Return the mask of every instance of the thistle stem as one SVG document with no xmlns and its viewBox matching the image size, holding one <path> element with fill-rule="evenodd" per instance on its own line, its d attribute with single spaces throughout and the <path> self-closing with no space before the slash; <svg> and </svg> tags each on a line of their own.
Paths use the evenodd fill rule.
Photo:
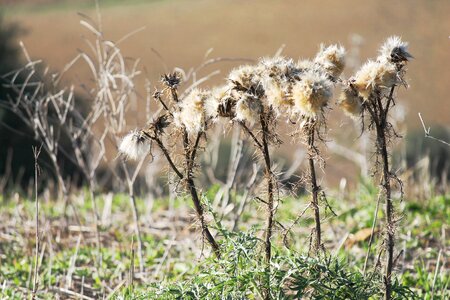
<svg viewBox="0 0 450 300">
<path fill-rule="evenodd" d="M 384 189 L 385 193 L 386 202 L 385 207 L 387 230 L 385 243 L 387 248 L 384 284 L 385 284 L 385 300 L 391 300 L 391 278 L 393 266 L 394 236 L 393 208 L 391 196 L 391 190 L 390 177 L 388 155 L 387 153 L 386 136 L 384 129 L 380 127 L 377 131 L 378 137 L 377 141 L 382 158 L 383 164 L 383 181 L 382 185 Z"/>
<path fill-rule="evenodd" d="M 266 267 L 266 286 L 265 299 L 270 299 L 270 280 L 271 268 L 270 264 L 271 260 L 271 240 L 273 228 L 274 210 L 274 197 L 273 192 L 274 186 L 271 167 L 271 162 L 269 150 L 268 145 L 268 126 L 266 116 L 265 114 L 261 114 L 260 119 L 263 136 L 262 137 L 262 149 L 265 165 L 265 174 L 267 182 L 267 192 L 268 196 L 267 203 L 267 216 L 265 236 L 265 258 L 267 266 Z"/>
<path fill-rule="evenodd" d="M 208 241 L 217 257 L 220 258 L 220 251 L 219 246 L 215 240 L 213 236 L 209 230 L 208 226 L 204 217 L 204 210 L 198 195 L 193 177 L 193 171 L 194 163 L 195 159 L 196 149 L 198 145 L 199 138 L 197 137 L 194 147 L 194 149 L 190 150 L 190 144 L 188 134 L 185 129 L 183 132 L 183 143 L 185 154 L 185 164 L 186 162 L 185 176 L 186 182 L 194 204 L 195 209 L 201 224 L 202 232 L 203 237 Z"/>
<path fill-rule="evenodd" d="M 320 189 L 317 183 L 315 167 L 314 160 L 315 154 L 314 156 L 315 148 L 314 150 L 315 134 L 315 127 L 313 123 L 308 131 L 308 157 L 310 176 L 310 180 L 312 197 L 311 204 L 314 210 L 315 228 L 316 237 L 315 244 L 315 249 L 318 250 L 322 248 L 321 234 L 321 230 L 320 211 L 318 200 L 318 194 Z"/>
<path fill-rule="evenodd" d="M 377 138 L 376 142 L 377 150 L 377 154 L 381 156 L 382 164 L 382 181 L 381 186 L 383 187 L 385 195 L 385 210 L 386 232 L 385 240 L 386 252 L 385 270 L 384 281 L 385 289 L 384 300 L 390 300 L 392 296 L 392 280 L 391 280 L 393 269 L 393 256 L 395 240 L 394 232 L 395 230 L 394 217 L 393 219 L 394 209 L 391 196 L 391 176 L 389 164 L 389 160 L 387 148 L 388 132 L 390 125 L 387 120 L 390 107 L 393 102 L 393 93 L 396 86 L 392 86 L 387 102 L 384 108 L 380 97 L 378 97 L 372 101 L 373 109 L 369 110 L 376 129 Z"/>
<path fill-rule="evenodd" d="M 266 279 L 266 286 L 264 290 L 264 299 L 268 300 L 271 297 L 270 292 L 270 279 L 271 269 L 270 265 L 271 259 L 271 238 L 273 229 L 274 209 L 274 184 L 272 175 L 270 154 L 268 144 L 269 146 L 268 136 L 269 132 L 267 114 L 263 113 L 260 116 L 260 121 L 262 132 L 262 140 L 261 142 L 245 124 L 244 122 L 239 122 L 244 131 L 251 137 L 255 144 L 255 145 L 263 155 L 265 167 L 265 174 L 267 182 L 267 193 L 268 197 L 267 202 L 263 202 L 267 205 L 267 216 L 265 234 L 265 245 Z"/>
</svg>

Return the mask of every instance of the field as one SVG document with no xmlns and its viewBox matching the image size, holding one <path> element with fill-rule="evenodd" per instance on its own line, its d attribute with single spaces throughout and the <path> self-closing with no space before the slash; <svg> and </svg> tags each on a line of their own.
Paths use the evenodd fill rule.
<svg viewBox="0 0 450 300">
<path fill-rule="evenodd" d="M 376 1 L 248 1 L 164 0 L 101 1 L 98 12 L 93 1 L 1 0 L 6 22 L 17 22 L 25 31 L 22 37 L 25 49 L 20 68 L 1 77 L 0 108 L 0 128 L 7 136 L 0 163 L 0 299 L 450 299 L 450 211 L 448 130 L 450 106 L 445 105 L 448 92 L 449 1 L 398 1 L 391 3 Z M 17 137 L 28 134 L 34 137 L 27 166 L 16 167 Z M 444 141 L 422 136 L 425 126 L 442 129 Z M 9 111 L 17 115 L 24 127 L 8 123 Z M 426 123 L 423 127 L 417 113 L 421 113 Z M 73 66 L 64 68 L 76 56 Z M 310 62 L 296 62 L 310 57 Z"/>
<path fill-rule="evenodd" d="M 359 52 L 359 64 L 374 55 L 374 51 L 382 42 L 385 37 L 395 34 L 410 42 L 415 62 L 409 66 L 409 81 L 411 86 L 406 95 L 402 92 L 401 96 L 409 114 L 408 125 L 414 128 L 420 127 L 417 111 L 436 124 L 449 124 L 450 106 L 440 104 L 448 98 L 447 85 L 450 73 L 446 63 L 448 56 L 450 19 L 446 17 L 450 7 L 449 1 L 398 1 L 389 4 L 378 1 L 366 1 L 363 6 L 354 1 L 329 1 L 319 5 L 313 0 L 280 2 L 264 1 L 191 1 L 176 0 L 171 1 L 130 1 L 136 5 L 114 5 L 114 1 L 107 1 L 102 11 L 103 27 L 107 38 L 114 41 L 133 31 L 145 26 L 144 30 L 136 34 L 121 46 L 126 56 L 140 58 L 151 82 L 155 82 L 164 71 L 163 63 L 151 50 L 156 49 L 162 56 L 169 70 L 176 66 L 187 70 L 200 64 L 206 51 L 213 47 L 212 57 L 247 58 L 253 59 L 274 54 L 282 45 L 286 45 L 284 54 L 295 59 L 312 57 L 321 43 L 341 43 L 352 52 L 352 35 L 357 34 L 363 38 L 362 45 L 354 50 Z M 28 32 L 22 39 L 33 57 L 44 59 L 53 69 L 59 69 L 71 60 L 77 53 L 78 48 L 85 49 L 82 37 L 88 34 L 79 24 L 78 11 L 95 17 L 95 10 L 81 6 L 77 8 L 76 1 L 68 2 L 65 8 L 54 9 L 50 6 L 6 12 L 6 19 L 21 23 Z M 210 84 L 220 81 L 236 63 L 224 63 L 219 66 L 222 71 Z M 76 75 L 82 78 L 87 71 L 77 70 Z M 353 68 L 349 67 L 345 71 L 350 74 Z M 57 23 L 58 30 L 53 29 Z"/>
<path fill-rule="evenodd" d="M 102 214 L 101 244 L 101 264 L 96 263 L 98 255 L 95 245 L 95 237 L 89 197 L 73 195 L 81 227 L 71 214 L 66 227 L 61 205 L 56 205 L 51 201 L 43 203 L 41 208 L 42 248 L 39 266 L 39 282 L 43 289 L 37 296 L 42 299 L 52 298 L 58 295 L 62 298 L 85 299 L 153 299 L 158 291 L 169 299 L 178 299 L 183 290 L 185 300 L 196 288 L 203 295 L 201 284 L 207 283 L 195 277 L 210 278 L 211 283 L 223 283 L 215 288 L 227 290 L 234 284 L 245 284 L 245 271 L 257 276 L 258 272 L 242 261 L 237 270 L 241 277 L 227 277 L 227 267 L 224 262 L 215 262 L 192 223 L 194 218 L 191 207 L 181 198 L 171 201 L 167 199 L 138 199 L 138 206 L 141 217 L 140 225 L 144 247 L 145 271 L 140 273 L 138 257 L 132 252 L 137 250 L 132 240 L 133 226 L 129 221 L 132 217 L 126 195 L 103 195 L 98 197 L 99 208 Z M 402 250 L 398 253 L 396 269 L 398 273 L 398 280 L 416 292 L 419 299 L 448 299 L 449 277 L 448 271 L 450 198 L 446 196 L 434 196 L 426 200 L 406 199 L 400 206 L 403 217 L 399 226 L 397 243 Z M 373 199 L 377 193 L 376 188 L 367 183 L 361 183 L 358 190 L 352 195 L 333 194 L 329 199 L 337 216 L 327 215 L 324 231 L 326 247 L 345 268 L 345 272 L 362 272 L 375 205 Z M 1 227 L 1 270 L 3 285 L 0 295 L 7 299 L 23 299 L 32 288 L 32 275 L 34 255 L 34 204 L 18 195 L 10 200 L 2 199 L 1 219 L 6 220 Z M 283 230 L 280 226 L 276 231 L 277 240 L 274 246 L 277 255 L 289 259 L 306 254 L 308 250 L 309 227 L 313 221 L 310 217 L 305 217 L 289 236 L 289 250 L 282 242 Z M 306 196 L 299 199 L 284 199 L 277 216 L 287 228 L 308 203 Z M 254 213 L 261 210 L 258 203 L 252 202 L 235 234 L 247 232 L 250 228 L 256 238 L 261 237 L 261 228 L 254 225 L 263 221 Z M 254 260 L 261 248 L 245 248 L 245 244 L 230 232 L 229 237 L 223 240 L 223 248 L 231 247 L 224 256 L 239 255 L 238 247 Z M 372 272 L 379 248 L 373 246 L 368 272 Z M 326 283 L 330 275 L 323 272 L 317 279 L 319 283 Z M 222 224 L 214 225 L 230 227 L 230 216 L 225 216 Z M 132 260 L 134 267 L 134 281 L 129 278 Z M 376 286 L 377 292 L 372 299 L 377 299 L 382 287 Z M 213 197 L 218 188 L 213 188 L 207 195 Z M 373 244 L 378 244 L 379 234 Z M 332 285 L 337 295 L 338 287 Z M 236 195 L 238 203 L 242 195 Z"/>
</svg>

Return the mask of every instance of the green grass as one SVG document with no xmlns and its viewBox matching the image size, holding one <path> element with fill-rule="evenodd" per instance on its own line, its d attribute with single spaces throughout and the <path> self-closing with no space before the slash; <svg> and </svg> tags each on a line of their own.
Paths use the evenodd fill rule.
<svg viewBox="0 0 450 300">
<path fill-rule="evenodd" d="M 102 246 L 100 263 L 96 246 L 90 199 L 81 193 L 72 197 L 75 209 L 68 209 L 68 227 L 64 223 L 62 202 L 41 200 L 41 254 L 39 268 L 39 299 L 53 299 L 57 293 L 63 298 L 68 297 L 64 289 L 80 293 L 93 298 L 110 296 L 117 299 L 220 299 L 219 295 L 228 295 L 227 299 L 259 299 L 266 279 L 269 275 L 273 299 L 297 299 L 303 297 L 318 299 L 379 299 L 382 294 L 382 279 L 375 264 L 382 239 L 381 233 L 377 234 L 372 248 L 366 276 L 362 274 L 365 255 L 368 248 L 368 239 L 350 241 L 357 232 L 371 227 L 377 191 L 371 184 L 361 183 L 357 191 L 349 197 L 328 196 L 328 200 L 337 216 L 327 213 L 323 228 L 327 255 L 308 256 L 311 212 L 307 212 L 288 236 L 289 250 L 283 243 L 283 227 L 287 228 L 307 204 L 308 198 L 285 198 L 277 213 L 278 226 L 273 241 L 273 258 L 269 274 L 262 259 L 261 225 L 265 214 L 255 199 L 248 207 L 237 232 L 230 232 L 230 218 L 226 217 L 211 223 L 218 235 L 223 254 L 220 261 L 209 255 L 208 247 L 202 248 L 201 239 L 192 223 L 194 216 L 188 198 L 179 197 L 171 205 L 168 199 L 156 199 L 150 214 L 146 200 L 137 198 L 142 235 L 145 272 L 140 273 L 135 241 L 133 262 L 131 247 L 134 234 L 128 196 L 121 194 L 113 195 L 110 216 L 101 227 Z M 397 250 L 406 249 L 398 257 L 394 289 L 397 299 L 448 299 L 449 277 L 447 256 L 450 244 L 444 239 L 443 232 L 447 233 L 450 215 L 450 196 L 436 196 L 429 199 L 396 201 L 400 219 L 397 231 Z M 0 200 L 0 216 L 3 221 L 0 240 L 0 299 L 24 299 L 32 288 L 32 272 L 34 264 L 34 202 L 18 197 L 2 196 Z M 101 194 L 96 200 L 102 217 L 107 197 Z M 207 199 L 212 199 L 219 188 L 215 186 L 205 193 Z M 132 286 L 129 277 L 132 261 L 135 272 Z M 383 214 L 380 210 L 377 231 L 381 231 Z M 80 228 L 75 216 L 79 217 Z"/>
</svg>

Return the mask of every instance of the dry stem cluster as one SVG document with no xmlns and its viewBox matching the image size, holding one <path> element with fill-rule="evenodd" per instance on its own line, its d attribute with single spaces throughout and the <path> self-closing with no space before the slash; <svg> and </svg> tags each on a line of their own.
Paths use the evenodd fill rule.
<svg viewBox="0 0 450 300">
<path fill-rule="evenodd" d="M 320 206 L 324 194 L 318 182 L 316 166 L 324 167 L 318 144 L 327 133 L 327 109 L 331 104 L 334 89 L 339 86 L 343 89 L 337 105 L 375 134 L 376 156 L 375 166 L 381 177 L 380 183 L 385 201 L 386 231 L 385 296 L 390 300 L 396 223 L 392 196 L 393 182 L 401 183 L 391 169 L 389 161 L 389 146 L 397 135 L 389 120 L 389 112 L 395 103 L 395 87 L 404 84 L 405 65 L 411 56 L 407 50 L 407 45 L 397 37 L 388 38 L 376 60 L 370 60 L 348 80 L 340 78 L 345 66 L 345 49 L 339 45 L 322 46 L 314 59 L 297 62 L 281 56 L 260 59 L 256 64 L 239 66 L 230 73 L 225 84 L 210 90 L 202 90 L 197 87 L 216 72 L 198 80 L 196 74 L 201 68 L 225 59 L 206 60 L 199 68 L 185 72 L 179 69 L 162 76 L 160 88 L 153 93 L 153 99 L 161 106 L 147 125 L 120 138 L 126 127 L 126 112 L 130 102 L 139 98 L 134 82 L 139 73 L 137 60 L 129 64 L 117 44 L 104 39 L 100 25 L 86 17 L 81 23 L 93 33 L 94 41 L 86 40 L 90 52 L 81 52 L 64 71 L 81 59 L 90 68 L 95 85 L 84 90 L 91 100 L 88 112 L 81 115 L 75 103 L 74 87 L 59 89 L 63 74 L 50 74 L 48 82 L 33 81 L 39 61 L 32 61 L 24 49 L 28 61 L 24 68 L 7 75 L 10 87 L 16 91 L 17 97 L 10 100 L 9 108 L 21 117 L 34 131 L 37 140 L 41 141 L 43 149 L 50 157 L 65 203 L 70 204 L 67 185 L 62 175 L 58 159 L 62 148 L 59 143 L 63 134 L 69 138 L 74 156 L 68 155 L 81 170 L 87 182 L 92 203 L 97 235 L 98 265 L 101 265 L 100 223 L 95 199 L 98 169 L 105 156 L 105 142 L 112 142 L 125 157 L 139 162 L 131 167 L 124 159 L 116 160 L 111 172 L 120 182 L 120 174 L 124 174 L 133 214 L 141 273 L 144 268 L 143 254 L 134 189 L 136 179 L 145 159 L 149 154 L 153 159 L 156 148 L 160 151 L 177 179 L 175 185 L 188 192 L 193 202 L 203 237 L 210 245 L 216 256 L 220 257 L 220 246 L 209 226 L 207 212 L 200 189 L 196 184 L 195 176 L 199 165 L 199 153 L 208 146 L 210 129 L 223 124 L 227 128 L 233 127 L 245 134 L 253 144 L 264 173 L 264 191 L 258 199 L 265 206 L 266 222 L 264 230 L 264 259 L 268 273 L 265 279 L 264 298 L 270 299 L 271 240 L 274 233 L 276 211 L 280 201 L 280 182 L 275 170 L 271 149 L 282 144 L 278 126 L 281 120 L 289 124 L 295 142 L 303 143 L 307 150 L 308 170 L 302 184 L 309 187 L 311 201 L 309 207 L 314 211 L 313 249 L 320 252 L 325 250 L 322 240 Z M 228 191 L 237 170 L 232 168 L 227 185 Z M 26 74 L 26 83 L 18 84 L 15 80 L 22 73 Z M 191 80 L 192 84 L 182 91 L 181 86 Z M 99 123 L 102 129 L 100 135 L 94 129 Z M 242 150 L 242 145 L 236 148 L 236 157 Z M 245 199 L 237 216 L 245 209 Z M 147 108 L 150 104 L 151 97 L 147 97 Z M 255 182 L 256 170 L 250 182 Z"/>
</svg>

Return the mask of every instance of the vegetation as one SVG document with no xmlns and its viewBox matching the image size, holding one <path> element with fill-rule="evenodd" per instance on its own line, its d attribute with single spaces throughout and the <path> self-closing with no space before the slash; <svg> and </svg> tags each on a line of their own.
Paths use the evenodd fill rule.
<svg viewBox="0 0 450 300">
<path fill-rule="evenodd" d="M 186 71 L 178 68 L 164 74 L 153 93 L 147 81 L 145 97 L 138 93 L 139 61 L 126 58 L 119 46 L 128 36 L 115 43 L 104 37 L 100 16 L 96 22 L 83 14 L 81 23 L 93 36 L 85 41 L 90 51 L 81 51 L 60 73 L 44 72 L 38 77 L 42 62 L 32 60 L 24 46 L 25 65 L 3 76 L 4 86 L 14 92 L 4 103 L 33 133 L 40 146 L 32 148 L 34 156 L 34 199 L 14 190 L 1 199 L 3 225 L 0 246 L 2 298 L 20 299 L 26 296 L 33 299 L 54 297 L 92 299 L 104 298 L 135 299 L 376 299 L 445 299 L 448 295 L 449 276 L 445 259 L 448 246 L 445 236 L 450 200 L 446 195 L 432 194 L 426 201 L 403 197 L 403 182 L 392 166 L 392 146 L 397 134 L 391 110 L 397 102 L 395 88 L 406 85 L 405 74 L 409 59 L 408 44 L 393 36 L 381 46 L 377 59 L 366 62 L 351 78 L 344 78 L 345 49 L 336 45 L 322 46 L 314 59 L 296 62 L 279 54 L 237 67 L 228 75 L 225 83 L 213 89 L 199 89 L 214 73 L 198 78 L 199 70 L 228 58 L 205 58 L 199 67 Z M 349 193 L 343 186 L 339 192 L 327 192 L 319 183 L 317 166 L 324 168 L 325 141 L 330 138 L 327 117 L 335 89 L 341 89 L 338 105 L 374 137 L 375 150 L 368 159 L 375 173 L 369 178 L 363 177 L 356 193 Z M 284 179 L 294 181 L 305 193 L 284 184 L 273 150 L 284 142 L 280 122 L 286 120 L 293 143 L 303 142 L 308 170 L 298 179 L 291 174 Z M 92 82 L 80 86 L 89 102 L 85 111 L 81 111 L 74 84 L 61 85 L 66 71 L 80 63 L 90 70 Z M 226 183 L 214 176 L 220 144 L 227 143 L 226 130 L 233 131 Z M 146 119 L 141 128 L 128 131 L 126 114 L 133 102 L 146 109 Z M 61 157 L 70 158 L 85 182 L 85 189 L 73 187 L 73 178 L 62 172 Z M 42 181 L 40 165 L 41 150 L 48 158 L 55 180 Z M 146 180 L 155 190 L 161 186 L 159 194 L 150 191 L 139 193 L 144 165 L 150 173 Z M 244 148 L 254 149 L 251 172 L 243 167 Z M 157 179 L 161 169 L 151 169 L 157 162 L 168 166 L 167 178 Z M 116 159 L 108 159 L 106 148 L 112 145 Z M 110 189 L 100 183 L 106 179 L 111 185 Z M 158 109 L 149 109 L 152 102 L 157 103 Z M 208 179 L 201 178 L 199 170 L 208 175 Z M 191 202 L 196 216 L 190 216 Z"/>
<path fill-rule="evenodd" d="M 235 233 L 225 230 L 226 220 L 212 225 L 223 234 L 220 245 L 223 255 L 219 261 L 213 256 L 204 259 L 198 235 L 190 228 L 191 217 L 186 218 L 192 208 L 180 197 L 172 206 L 177 208 L 173 216 L 169 199 L 159 199 L 154 202 L 152 214 L 146 214 L 147 201 L 137 198 L 141 226 L 146 268 L 146 273 L 135 272 L 135 278 L 131 281 L 129 277 L 132 264 L 138 266 L 138 257 L 132 257 L 133 231 L 129 222 L 131 213 L 127 207 L 127 195 L 119 194 L 112 197 L 106 194 L 98 198 L 99 210 L 105 212 L 104 225 L 101 230 L 103 262 L 101 266 L 95 267 L 95 233 L 91 225 L 63 227 L 63 204 L 53 202 L 41 203 L 41 225 L 44 229 L 39 265 L 39 287 L 37 295 L 39 299 L 52 299 L 57 293 L 63 298 L 75 297 L 100 298 L 104 295 L 117 299 L 146 299 L 154 297 L 164 299 L 192 299 L 207 292 L 210 300 L 229 293 L 231 299 L 258 298 L 265 268 L 261 261 L 261 226 L 251 225 L 262 221 L 251 211 L 258 211 L 258 201 L 250 202 L 246 219 Z M 369 239 L 361 233 L 370 228 L 375 203 L 371 200 L 378 195 L 375 187 L 362 181 L 355 194 L 342 201 L 339 195 L 328 198 L 338 216 L 324 223 L 325 241 L 330 252 L 326 257 L 316 258 L 305 255 L 308 247 L 303 241 L 309 237 L 309 231 L 301 228 L 292 233 L 289 240 L 290 249 L 285 247 L 280 236 L 273 244 L 272 273 L 272 293 L 275 298 L 296 298 L 296 295 L 308 295 L 317 299 L 347 299 L 358 293 L 360 299 L 377 299 L 382 296 L 382 278 L 371 267 L 365 277 L 361 274 Z M 403 299 L 439 299 L 447 299 L 450 279 L 444 254 L 449 243 L 440 236 L 449 220 L 450 196 L 435 196 L 427 200 L 405 199 L 402 205 L 404 217 L 398 231 L 398 243 L 407 249 L 397 260 L 397 274 L 393 280 L 393 297 Z M 2 279 L 1 297 L 8 299 L 24 299 L 32 290 L 32 279 L 34 239 L 34 203 L 18 195 L 1 201 L 1 220 L 8 220 L 2 224 L 1 260 L 0 275 Z M 286 198 L 278 213 L 278 219 L 287 221 L 296 217 L 294 211 L 309 204 L 306 196 L 300 199 Z M 92 224 L 91 202 L 81 194 L 74 195 L 76 208 L 83 224 Z M 311 225 L 312 219 L 308 217 L 302 224 Z M 213 189 L 207 194 L 214 194 L 217 190 Z M 375 240 L 382 239 L 378 233 Z"/>
</svg>

